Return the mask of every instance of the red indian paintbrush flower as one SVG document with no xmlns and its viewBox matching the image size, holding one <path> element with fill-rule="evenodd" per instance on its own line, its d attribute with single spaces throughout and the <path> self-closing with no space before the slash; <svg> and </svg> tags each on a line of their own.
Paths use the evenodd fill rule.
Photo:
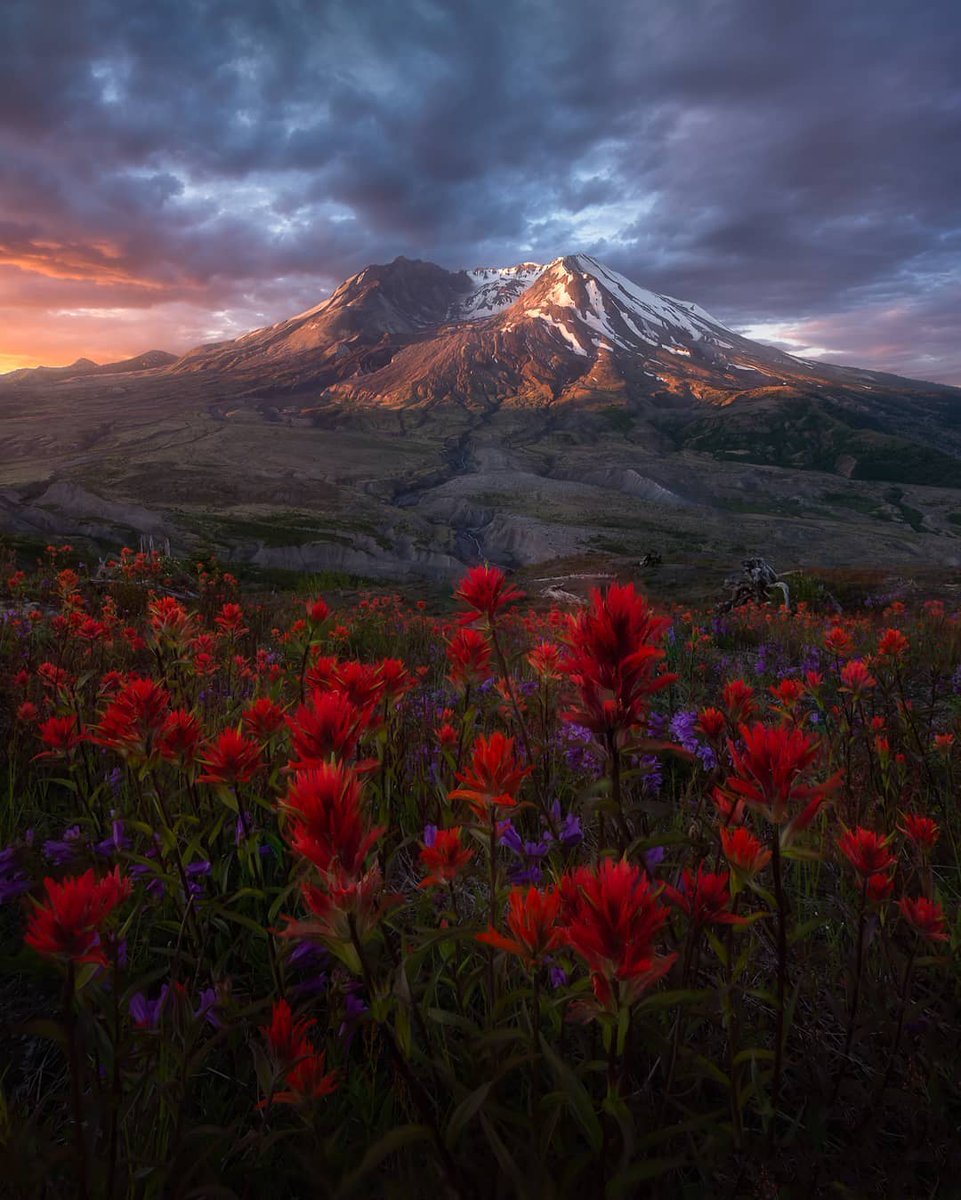
<svg viewBox="0 0 961 1200">
<path fill-rule="evenodd" d="M 293 1065 L 311 1051 L 308 1035 L 310 1030 L 317 1022 L 312 1018 L 294 1018 L 289 1003 L 286 999 L 281 999 L 273 1004 L 270 1023 L 260 1027 L 277 1061 L 286 1069 Z"/>
<path fill-rule="evenodd" d="M 450 793 L 450 799 L 466 799 L 478 820 L 487 822 L 498 807 L 515 806 L 522 781 L 532 771 L 531 767 L 522 767 L 516 755 L 514 739 L 506 737 L 501 731 L 495 731 L 488 739 L 482 735 L 475 741 L 470 766 L 456 776 L 462 786 Z"/>
<path fill-rule="evenodd" d="M 477 936 L 477 940 L 522 958 L 530 968 L 543 964 L 545 958 L 562 943 L 563 932 L 558 923 L 562 901 L 560 892 L 553 888 L 542 891 L 532 886 L 526 891 L 520 887 L 514 887 L 509 894 L 507 924 L 513 937 L 507 937 L 492 927 Z"/>
<path fill-rule="evenodd" d="M 898 902 L 901 914 L 920 936 L 932 941 L 948 941 L 945 918 L 941 904 L 923 897 L 916 898 L 902 897 Z"/>
<path fill-rule="evenodd" d="M 102 714 L 99 724 L 90 735 L 90 740 L 118 752 L 125 757 L 146 758 L 153 752 L 155 739 L 167 716 L 170 698 L 166 688 L 151 679 L 134 679 L 125 683 Z"/>
<path fill-rule="evenodd" d="M 806 692 L 805 685 L 795 678 L 784 678 L 777 685 L 770 688 L 770 693 L 775 701 L 784 709 L 790 712 Z"/>
<path fill-rule="evenodd" d="M 479 685 L 490 677 L 491 646 L 484 635 L 472 628 L 464 628 L 457 631 L 448 643 L 447 656 L 450 666 L 448 677 L 455 686 Z"/>
<path fill-rule="evenodd" d="M 305 880 L 301 887 L 301 894 L 311 915 L 304 922 L 288 918 L 288 924 L 283 932 L 284 936 L 318 940 L 340 953 L 356 938 L 365 942 L 389 909 L 403 902 L 403 896 L 385 893 L 380 867 L 376 864 L 359 877 L 353 877 L 335 866 L 321 877 L 320 886 Z M 360 962 L 354 961 L 354 968 L 359 974 Z"/>
<path fill-rule="evenodd" d="M 76 715 L 71 714 L 63 717 L 54 716 L 43 722 L 38 731 L 39 736 L 46 749 L 35 757 L 39 758 L 53 758 L 69 756 L 84 740 L 84 734 L 78 727 Z"/>
<path fill-rule="evenodd" d="M 180 763 L 185 768 L 192 767 L 196 760 L 203 734 L 202 727 L 197 717 L 189 711 L 177 708 L 169 713 L 157 737 L 156 744 L 158 751 L 163 758 Z"/>
<path fill-rule="evenodd" d="M 658 903 L 649 880 L 638 867 L 622 860 L 605 859 L 597 870 L 583 866 L 562 879 L 561 886 L 564 940 L 587 964 L 591 971 L 595 994 L 600 1003 L 609 1007 L 633 1003 L 643 991 L 663 975 L 677 958 L 676 954 L 658 957 L 653 940 L 668 918 L 669 910 Z"/>
<path fill-rule="evenodd" d="M 316 1051 L 308 1035 L 316 1021 L 305 1018 L 294 1019 L 287 1001 L 283 999 L 274 1003 L 270 1024 L 261 1029 L 285 1078 L 286 1090 L 270 1095 L 271 1102 L 295 1104 L 321 1098 L 338 1088 L 338 1073 L 325 1071 L 325 1053 Z M 268 1102 L 264 1101 L 257 1107 L 262 1107 Z"/>
<path fill-rule="evenodd" d="M 198 776 L 198 781 L 218 785 L 226 785 L 247 782 L 261 769 L 263 763 L 259 744 L 244 736 L 239 730 L 231 728 L 222 732 L 216 740 L 207 746 L 205 753 L 200 758 L 201 765 L 205 768 L 204 773 Z"/>
<path fill-rule="evenodd" d="M 243 624 L 244 618 L 243 608 L 238 604 L 229 602 L 223 605 L 221 611 L 214 619 L 217 626 L 226 636 L 233 638 L 238 638 L 250 630 Z"/>
<path fill-rule="evenodd" d="M 910 644 L 908 639 L 900 630 L 893 628 L 888 628 L 879 640 L 878 649 L 878 657 L 893 658 L 902 658 L 908 650 Z"/>
<path fill-rule="evenodd" d="M 401 698 L 415 686 L 415 680 L 401 659 L 388 657 L 383 659 L 378 663 L 376 668 L 380 679 L 382 699 L 391 702 L 395 702 Z"/>
<path fill-rule="evenodd" d="M 825 637 L 824 644 L 826 649 L 838 657 L 846 657 L 853 652 L 854 646 L 850 635 L 843 627 L 837 626 L 831 629 Z"/>
<path fill-rule="evenodd" d="M 839 690 L 849 693 L 855 698 L 859 698 L 876 685 L 877 681 L 871 674 L 863 660 L 857 659 L 852 659 L 845 663 L 840 672 L 841 685 Z"/>
<path fill-rule="evenodd" d="M 474 851 L 465 847 L 462 841 L 462 830 L 458 825 L 449 829 L 439 829 L 434 832 L 432 843 L 422 845 L 420 853 L 420 862 L 429 871 L 417 887 L 422 888 L 444 885 L 453 881 L 474 856 Z"/>
<path fill-rule="evenodd" d="M 342 763 L 321 763 L 318 767 L 300 772 L 293 778 L 281 807 L 290 817 L 288 840 L 292 850 L 313 863 L 322 873 L 341 872 L 352 878 L 362 874 L 366 857 L 384 832 L 384 827 L 369 828 L 361 806 L 361 785 L 355 773 Z"/>
<path fill-rule="evenodd" d="M 382 700 L 385 686 L 385 682 L 380 670 L 380 665 L 365 663 L 354 660 L 339 661 L 330 685 L 343 693 L 361 710 L 370 709 Z"/>
<path fill-rule="evenodd" d="M 708 924 L 746 924 L 746 918 L 734 915 L 731 911 L 732 898 L 729 885 L 729 872 L 717 873 L 706 871 L 702 862 L 695 875 L 686 867 L 683 872 L 681 889 L 665 884 L 664 892 L 667 897 L 687 914 L 695 926 L 702 926 Z"/>
<path fill-rule="evenodd" d="M 890 838 L 868 829 L 860 827 L 853 830 L 845 830 L 838 841 L 839 848 L 863 880 L 875 874 L 885 874 L 895 865 L 896 860 L 888 848 Z"/>
<path fill-rule="evenodd" d="M 737 876 L 746 880 L 752 879 L 771 861 L 772 851 L 764 848 L 759 839 L 744 826 L 740 825 L 735 827 L 722 826 L 719 831 L 725 857 Z"/>
<path fill-rule="evenodd" d="M 284 710 L 269 697 L 260 697 L 245 709 L 242 715 L 243 730 L 255 740 L 261 743 L 266 742 L 284 726 L 285 720 Z"/>
<path fill-rule="evenodd" d="M 156 641 L 166 641 L 174 645 L 184 645 L 193 634 L 194 618 L 181 602 L 170 596 L 163 596 L 148 603 L 148 612 L 152 631 Z"/>
<path fill-rule="evenodd" d="M 889 874 L 875 874 L 868 877 L 866 894 L 868 901 L 872 904 L 877 905 L 891 896 L 894 888 L 894 876 Z"/>
<path fill-rule="evenodd" d="M 754 689 L 740 678 L 726 682 L 722 692 L 722 705 L 732 726 L 735 726 L 748 721 L 756 714 L 757 708 L 754 699 Z"/>
<path fill-rule="evenodd" d="M 460 618 L 461 624 L 469 624 L 484 617 L 488 623 L 493 623 L 499 613 L 523 598 L 524 593 L 507 583 L 504 573 L 498 568 L 480 564 L 469 571 L 454 594 L 469 610 Z"/>
<path fill-rule="evenodd" d="M 727 720 L 723 712 L 714 707 L 707 707 L 700 710 L 695 727 L 710 741 L 718 741 L 727 728 Z"/>
<path fill-rule="evenodd" d="M 556 680 L 562 678 L 562 670 L 561 666 L 563 652 L 561 647 L 557 643 L 541 640 L 527 656 L 528 661 L 535 672 L 542 680 Z"/>
<path fill-rule="evenodd" d="M 323 692 L 315 689 L 309 702 L 299 706 L 293 716 L 286 720 L 291 731 L 294 759 L 291 764 L 294 770 L 310 769 L 332 758 L 348 760 L 354 757 L 360 741 L 370 724 L 370 709 L 358 707 L 348 694 L 339 690 Z"/>
<path fill-rule="evenodd" d="M 330 614 L 330 609 L 326 602 L 323 598 L 319 598 L 307 602 L 306 607 L 307 620 L 314 626 L 323 624 L 327 619 Z"/>
<path fill-rule="evenodd" d="M 669 619 L 656 616 L 648 606 L 646 600 L 629 585 L 610 585 L 605 594 L 594 589 L 590 608 L 571 618 L 568 636 L 569 649 L 561 665 L 579 692 L 580 706 L 563 714 L 563 719 L 587 727 L 606 749 L 623 748 L 631 731 L 644 722 L 649 706 L 649 697 L 678 678 L 672 674 L 658 674 L 665 653 L 659 644 L 670 624 Z"/>
<path fill-rule="evenodd" d="M 898 827 L 920 851 L 929 851 L 933 849 L 940 837 L 940 828 L 933 818 L 918 813 L 904 813 L 904 825 Z"/>
<path fill-rule="evenodd" d="M 820 784 L 808 784 L 801 781 L 819 759 L 819 744 L 799 728 L 755 724 L 751 726 L 741 725 L 740 731 L 744 744 L 741 750 L 729 743 L 735 774 L 725 779 L 724 790 L 741 798 L 748 807 L 755 809 L 775 825 L 789 823 L 786 840 L 795 832 L 805 829 L 815 817 L 827 795 L 839 785 L 840 774 Z M 792 818 L 791 808 L 799 803 L 805 806 Z"/>
<path fill-rule="evenodd" d="M 68 877 L 59 882 L 49 877 L 43 881 L 47 896 L 30 915 L 25 940 L 35 951 L 47 957 L 69 959 L 76 963 L 98 963 L 106 966 L 108 961 L 100 938 L 106 921 L 117 906 L 132 893 L 130 880 L 122 876 L 118 866 L 109 874 L 97 880 L 92 868 L 79 877 Z"/>
</svg>

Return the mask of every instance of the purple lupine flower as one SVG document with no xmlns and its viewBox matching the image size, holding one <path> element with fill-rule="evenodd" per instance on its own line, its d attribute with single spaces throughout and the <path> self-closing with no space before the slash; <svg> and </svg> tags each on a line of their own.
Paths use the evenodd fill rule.
<svg viewBox="0 0 961 1200">
<path fill-rule="evenodd" d="M 511 822 L 507 820 L 499 828 L 498 841 L 522 861 L 508 868 L 508 877 L 513 884 L 540 884 L 543 879 L 543 872 L 539 861 L 548 855 L 550 849 L 551 835 L 548 831 L 537 841 L 523 839 Z"/>
<path fill-rule="evenodd" d="M 567 723 L 561 727 L 558 736 L 558 741 L 568 767 L 572 772 L 597 775 L 601 768 L 601 759 L 598 753 L 597 745 L 588 729 L 575 723 Z"/>
<path fill-rule="evenodd" d="M 209 987 L 202 990 L 200 994 L 198 1007 L 193 1014 L 195 1021 L 204 1020 L 215 1029 L 223 1029 L 223 1023 L 218 1010 L 220 1006 L 220 997 L 216 988 Z"/>
<path fill-rule="evenodd" d="M 568 974 L 564 968 L 548 961 L 548 971 L 550 986 L 555 989 L 561 987 L 566 986 L 569 981 Z"/>
<path fill-rule="evenodd" d="M 638 763 L 643 772 L 642 787 L 645 792 L 650 795 L 658 795 L 663 784 L 663 764 L 656 755 L 646 755 L 639 758 Z"/>
<path fill-rule="evenodd" d="M 165 886 L 163 881 L 148 863 L 130 863 L 128 870 L 131 877 L 139 881 L 146 880 L 146 890 L 151 896 L 162 897 L 165 893 Z M 144 853 L 145 858 L 153 860 L 158 858 L 161 843 L 159 836 L 155 834 L 151 845 Z"/>
<path fill-rule="evenodd" d="M 94 847 L 97 853 L 106 856 L 110 856 L 129 848 L 131 844 L 129 837 L 125 834 L 125 824 L 123 819 L 114 819 L 112 822 L 110 835 Z"/>
<path fill-rule="evenodd" d="M 570 849 L 580 844 L 583 840 L 583 830 L 580 817 L 572 811 L 562 816 L 559 799 L 555 799 L 551 804 L 550 813 L 551 819 L 557 831 L 557 842 L 566 849 Z M 545 833 L 546 837 L 550 838 L 550 834 Z"/>
<path fill-rule="evenodd" d="M 648 736 L 655 739 L 663 739 L 667 733 L 668 725 L 668 714 L 656 711 L 651 711 L 648 715 L 646 728 Z"/>
<path fill-rule="evenodd" d="M 57 866 L 67 865 L 75 859 L 83 848 L 83 832 L 79 824 L 65 829 L 61 839 L 51 839 L 43 842 L 43 852 L 46 858 Z"/>
<path fill-rule="evenodd" d="M 22 849 L 21 845 L 14 843 L 0 851 L 0 905 L 22 894 L 31 888 L 32 882 L 21 860 Z"/>
<path fill-rule="evenodd" d="M 161 988 L 158 998 L 152 1001 L 140 992 L 134 994 L 131 998 L 129 1006 L 131 1016 L 137 1028 L 154 1030 L 158 1028 L 162 1011 L 169 993 L 169 986 L 165 983 Z"/>
<path fill-rule="evenodd" d="M 684 749 L 698 757 L 707 769 L 713 769 L 716 765 L 716 756 L 712 748 L 701 740 L 697 728 L 698 714 L 696 710 L 680 710 L 674 716 L 670 724 L 670 731 L 674 738 Z"/>
<path fill-rule="evenodd" d="M 664 846 L 655 846 L 646 851 L 644 855 L 645 866 L 649 874 L 653 875 L 655 869 L 665 859 L 666 850 Z"/>
<path fill-rule="evenodd" d="M 429 824 L 424 827 L 423 844 L 429 848 L 434 846 L 438 829 L 437 825 Z"/>
<path fill-rule="evenodd" d="M 185 873 L 188 879 L 188 889 L 191 896 L 198 899 L 203 898 L 204 888 L 201 880 L 211 874 L 211 864 L 209 860 L 198 860 L 186 866 Z"/>
<path fill-rule="evenodd" d="M 122 789 L 124 777 L 123 767 L 117 766 L 110 771 L 104 778 L 108 783 L 115 799 L 118 798 Z"/>
<path fill-rule="evenodd" d="M 345 1016 L 338 1029 L 338 1037 L 345 1041 L 345 1050 L 348 1051 L 358 1026 L 363 1016 L 368 1010 L 368 1006 L 361 994 L 361 985 L 353 981 L 347 988 L 344 994 L 344 1010 Z"/>
</svg>

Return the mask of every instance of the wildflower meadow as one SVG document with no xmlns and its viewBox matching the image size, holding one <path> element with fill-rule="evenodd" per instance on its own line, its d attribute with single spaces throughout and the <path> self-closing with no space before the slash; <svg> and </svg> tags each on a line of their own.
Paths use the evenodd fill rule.
<svg viewBox="0 0 961 1200">
<path fill-rule="evenodd" d="M 446 604 L 372 591 L 335 604 L 331 597 L 247 593 L 215 562 L 191 568 L 187 589 L 158 555 L 123 553 L 106 582 L 81 575 L 68 548 L 52 546 L 31 571 L 0 563 L 0 1123 L 1 1195 L 19 1198 L 424 1197 L 947 1197 L 961 1195 L 961 975 L 958 970 L 961 818 L 961 614 L 936 601 L 843 612 L 749 607 L 724 615 L 654 605 L 631 583 L 613 583 L 566 610 L 530 602 L 497 567 L 471 568 Z"/>
</svg>

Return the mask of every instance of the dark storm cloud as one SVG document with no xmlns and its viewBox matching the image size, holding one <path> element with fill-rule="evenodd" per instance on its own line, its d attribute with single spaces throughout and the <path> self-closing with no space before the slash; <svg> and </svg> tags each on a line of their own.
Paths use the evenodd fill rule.
<svg viewBox="0 0 961 1200">
<path fill-rule="evenodd" d="M 762 0 L 636 0 L 597 6 L 574 0 L 409 0 L 195 2 L 7 0 L 0 19 L 0 303 L 52 311 L 142 309 L 145 319 L 178 305 L 176 322 L 158 328 L 190 341 L 184 305 L 196 310 L 197 340 L 210 334 L 204 311 L 219 311 L 223 328 L 286 316 L 365 264 L 403 254 L 457 266 L 551 258 L 574 249 L 593 252 L 648 287 L 695 299 L 734 326 L 760 326 L 841 360 L 961 383 L 961 355 L 955 334 L 961 305 L 961 13 L 955 0 L 930 0 L 918 7 L 896 0 L 804 0 L 789 6 Z"/>
</svg>

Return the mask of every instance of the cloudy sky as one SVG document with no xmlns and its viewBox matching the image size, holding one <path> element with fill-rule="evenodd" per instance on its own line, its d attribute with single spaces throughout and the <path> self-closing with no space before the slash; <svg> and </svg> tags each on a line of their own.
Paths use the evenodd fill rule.
<svg viewBox="0 0 961 1200">
<path fill-rule="evenodd" d="M 505 264 L 587 250 L 649 288 L 696 301 L 728 324 L 796 352 L 961 385 L 961 5 L 944 0 L 581 0 L 5 0 L 0 10 L 0 370 L 85 356 L 104 361 L 154 347 L 172 350 L 238 334 L 313 305 L 347 274 L 403 253 L 452 267 Z"/>
</svg>

